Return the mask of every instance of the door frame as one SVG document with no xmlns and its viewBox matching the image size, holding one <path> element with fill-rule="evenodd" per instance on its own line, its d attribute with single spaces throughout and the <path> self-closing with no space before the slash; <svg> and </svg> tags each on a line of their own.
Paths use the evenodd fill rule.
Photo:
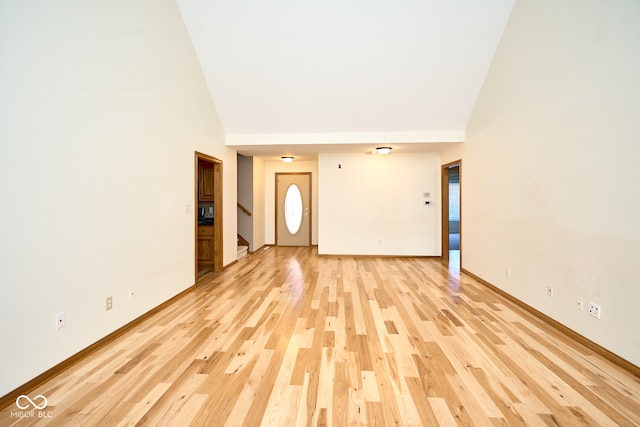
<svg viewBox="0 0 640 427">
<path fill-rule="evenodd" d="M 454 167 L 458 167 L 460 179 L 460 211 L 462 206 L 462 159 L 457 160 L 441 165 L 441 229 L 442 233 L 441 244 L 441 259 L 447 261 L 449 260 L 449 170 Z M 460 215 L 460 268 L 462 265 L 462 215 Z"/>
<path fill-rule="evenodd" d="M 275 172 L 275 210 L 274 214 L 275 226 L 275 243 L 278 247 L 278 183 L 278 176 L 283 175 L 307 175 L 309 182 L 309 211 L 308 215 L 309 219 L 309 245 L 307 246 L 312 246 L 312 219 L 313 215 L 312 206 L 313 202 L 312 185 L 312 172 Z"/>
<path fill-rule="evenodd" d="M 214 232 L 213 243 L 214 247 L 213 264 L 213 272 L 221 272 L 223 269 L 223 187 L 222 179 L 223 175 L 222 170 L 223 164 L 222 160 L 195 150 L 194 159 L 194 207 L 193 211 L 194 215 L 194 284 L 197 280 L 198 274 L 198 227 L 199 183 L 199 161 L 202 160 L 213 164 L 214 168 L 214 176 L 220 177 L 214 181 Z"/>
</svg>

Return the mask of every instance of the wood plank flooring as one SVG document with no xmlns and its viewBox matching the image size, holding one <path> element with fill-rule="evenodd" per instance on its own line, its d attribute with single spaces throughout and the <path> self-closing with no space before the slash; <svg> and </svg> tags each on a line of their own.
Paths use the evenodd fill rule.
<svg viewBox="0 0 640 427">
<path fill-rule="evenodd" d="M 450 270 L 436 259 L 332 256 L 318 256 L 314 248 L 268 247 L 239 261 L 221 274 L 202 277 L 195 290 L 119 338 L 30 393 L 31 397 L 40 394 L 47 397 L 49 418 L 17 418 L 10 415 L 18 409 L 12 405 L 0 412 L 0 425 L 101 426 L 151 425 L 156 426 L 345 426 L 350 425 L 401 426 L 586 425 L 640 425 L 640 379 L 557 332 L 463 274 Z"/>
</svg>

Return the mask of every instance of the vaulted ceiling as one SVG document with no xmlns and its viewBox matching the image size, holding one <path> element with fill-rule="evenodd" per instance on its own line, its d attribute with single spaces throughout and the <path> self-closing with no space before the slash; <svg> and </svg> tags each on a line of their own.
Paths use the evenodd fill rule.
<svg viewBox="0 0 640 427">
<path fill-rule="evenodd" d="M 329 0 L 318 2 L 303 0 L 238 0 L 177 0 L 227 137 L 227 144 L 236 146 L 240 153 L 251 155 L 295 154 L 296 149 L 301 155 L 324 151 L 353 151 L 383 143 L 420 151 L 438 149 L 442 144 L 462 141 L 467 123 L 512 9 L 515 0 Z"/>
</svg>

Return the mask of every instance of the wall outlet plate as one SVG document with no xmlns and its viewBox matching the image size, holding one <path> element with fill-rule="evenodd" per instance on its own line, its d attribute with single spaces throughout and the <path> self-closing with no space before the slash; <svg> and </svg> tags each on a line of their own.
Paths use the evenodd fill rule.
<svg viewBox="0 0 640 427">
<path fill-rule="evenodd" d="M 601 306 L 592 302 L 588 302 L 588 313 L 592 316 L 598 319 L 602 318 L 601 317 Z"/>
<path fill-rule="evenodd" d="M 547 292 L 547 296 L 549 297 L 553 297 L 553 285 L 549 284 L 547 284 L 546 288 Z"/>
<path fill-rule="evenodd" d="M 582 298 L 581 297 L 577 297 L 576 304 L 576 309 L 582 311 L 584 310 L 584 303 Z"/>
<path fill-rule="evenodd" d="M 113 300 L 111 296 L 106 298 L 106 310 L 108 311 L 112 309 L 113 305 Z"/>
</svg>

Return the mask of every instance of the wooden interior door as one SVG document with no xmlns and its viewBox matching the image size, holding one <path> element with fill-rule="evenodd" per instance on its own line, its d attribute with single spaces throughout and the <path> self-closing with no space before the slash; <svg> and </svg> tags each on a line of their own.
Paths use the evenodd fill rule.
<svg viewBox="0 0 640 427">
<path fill-rule="evenodd" d="M 195 151 L 195 201 L 194 205 L 195 239 L 195 278 L 200 270 L 211 270 L 218 272 L 223 270 L 223 185 L 222 161 L 214 157 Z M 199 205 L 204 202 L 214 207 L 213 224 L 203 225 L 198 224 Z"/>
</svg>

